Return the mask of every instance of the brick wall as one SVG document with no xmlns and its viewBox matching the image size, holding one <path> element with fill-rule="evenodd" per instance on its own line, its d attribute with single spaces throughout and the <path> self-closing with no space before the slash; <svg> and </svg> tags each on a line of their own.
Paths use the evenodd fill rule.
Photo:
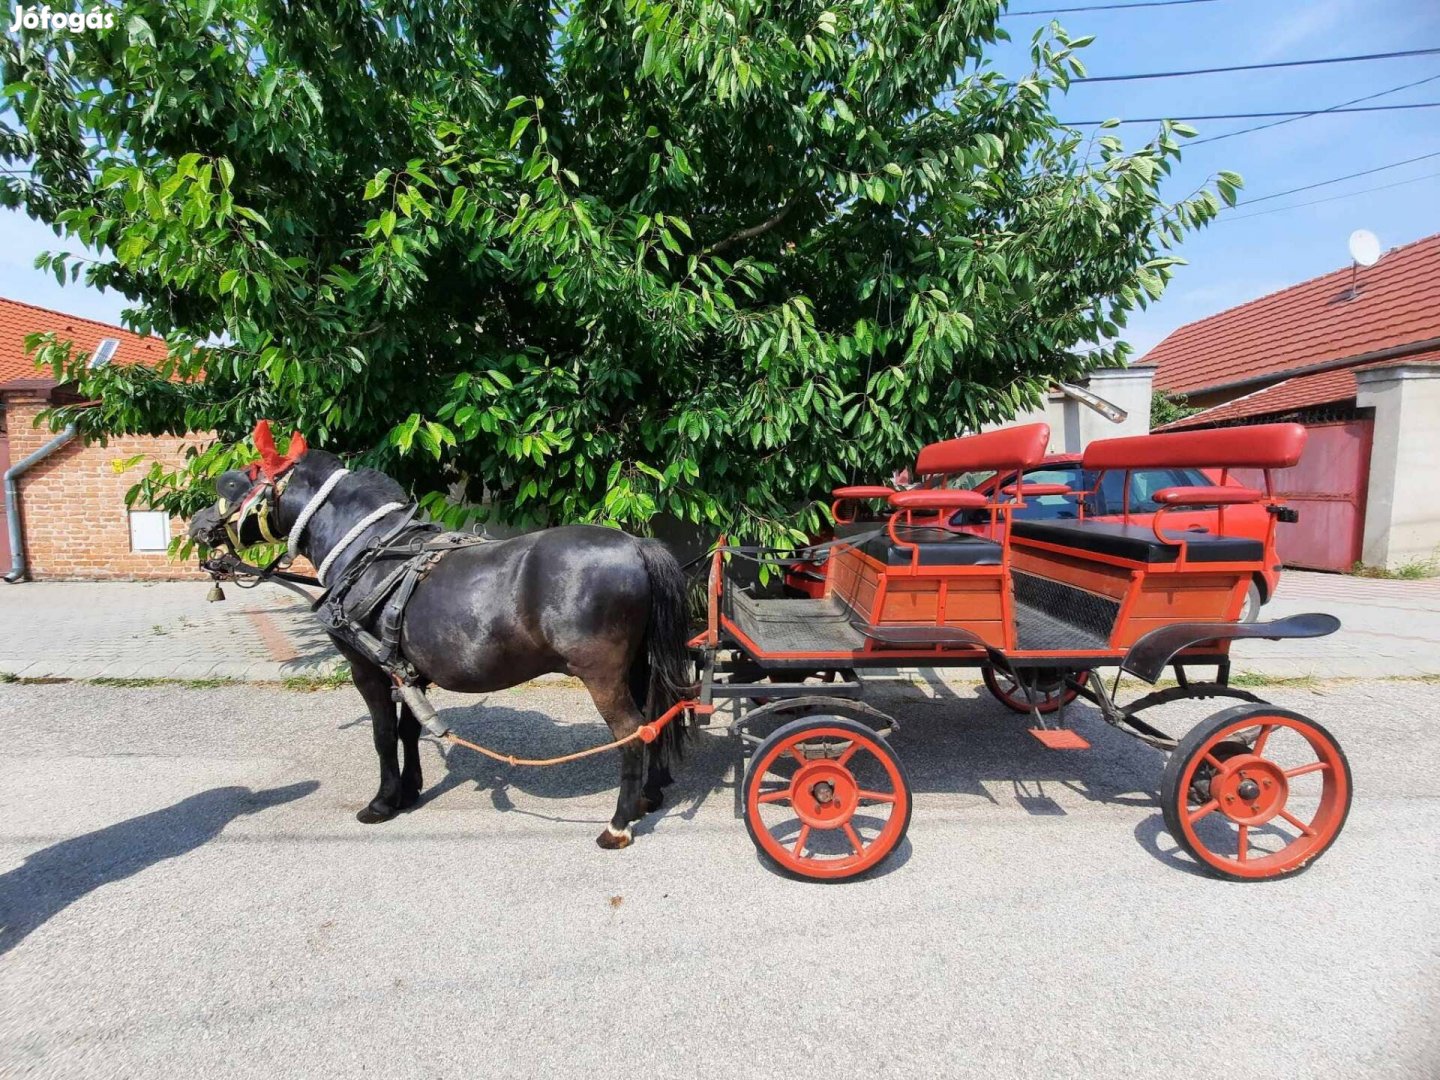
<svg viewBox="0 0 1440 1080">
<path fill-rule="evenodd" d="M 29 574 L 33 580 L 163 580 L 203 579 L 194 560 L 181 564 L 162 552 L 132 552 L 125 494 L 154 459 L 178 465 L 184 458 L 184 448 L 204 437 L 192 436 L 189 440 L 176 437 L 126 437 L 110 439 L 108 446 L 85 446 L 77 439 L 25 473 L 19 480 L 22 521 Z M 55 436 L 47 426 L 34 427 L 35 415 L 47 405 L 42 394 L 8 394 L 5 402 L 10 462 L 18 462 Z M 147 461 L 124 473 L 117 473 L 111 463 L 142 454 Z M 171 521 L 171 537 L 183 535 L 185 524 L 177 518 Z"/>
</svg>

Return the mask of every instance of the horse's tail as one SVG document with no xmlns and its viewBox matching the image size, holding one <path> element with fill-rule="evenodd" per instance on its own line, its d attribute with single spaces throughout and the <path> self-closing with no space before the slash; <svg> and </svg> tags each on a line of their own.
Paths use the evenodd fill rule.
<svg viewBox="0 0 1440 1080">
<path fill-rule="evenodd" d="M 677 702 L 694 694 L 695 684 L 687 645 L 686 602 L 687 581 L 677 560 L 664 544 L 656 540 L 640 539 L 637 545 L 650 580 L 651 604 L 643 650 L 637 658 L 632 675 L 632 689 L 647 720 L 654 720 Z M 668 765 L 678 760 L 683 751 L 688 726 L 676 719 L 664 727 L 654 746 L 661 762 Z"/>
</svg>

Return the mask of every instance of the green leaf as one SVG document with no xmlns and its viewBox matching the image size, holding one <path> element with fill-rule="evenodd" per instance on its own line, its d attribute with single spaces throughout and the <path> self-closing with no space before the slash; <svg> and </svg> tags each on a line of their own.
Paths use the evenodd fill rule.
<svg viewBox="0 0 1440 1080">
<path fill-rule="evenodd" d="M 148 22 L 139 13 L 130 17 L 127 22 L 127 34 L 132 43 L 144 43 L 153 47 L 156 43 L 154 33 Z"/>
</svg>

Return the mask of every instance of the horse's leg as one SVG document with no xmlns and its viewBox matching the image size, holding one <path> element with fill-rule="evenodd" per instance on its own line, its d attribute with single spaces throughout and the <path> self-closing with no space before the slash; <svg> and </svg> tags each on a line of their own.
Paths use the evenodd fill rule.
<svg viewBox="0 0 1440 1080">
<path fill-rule="evenodd" d="M 596 840 L 601 848 L 616 849 L 628 846 L 632 841 L 631 823 L 643 815 L 641 792 L 644 770 L 645 747 L 635 740 L 621 748 L 622 759 L 620 785 L 616 811 L 609 826 Z M 614 739 L 618 740 L 630 737 L 644 722 L 624 679 L 607 676 L 582 677 L 582 679 L 602 717 L 606 722 Z"/>
<path fill-rule="evenodd" d="M 402 703 L 400 707 L 399 727 L 398 731 L 404 754 L 401 775 L 401 809 L 408 809 L 416 805 L 423 787 L 422 769 L 420 760 L 419 741 L 421 725 L 408 706 Z"/>
<path fill-rule="evenodd" d="M 669 770 L 664 764 L 657 745 L 646 745 L 644 759 L 644 778 L 640 808 L 643 815 L 660 809 L 664 803 L 663 788 L 672 784 L 674 780 Z M 629 677 L 631 697 L 641 714 L 647 716 L 647 700 L 650 688 L 650 668 L 648 663 L 636 661 L 632 665 Z"/>
<path fill-rule="evenodd" d="M 674 782 L 673 776 L 667 766 L 661 762 L 659 754 L 654 745 L 645 747 L 645 758 L 646 770 L 642 792 L 641 809 L 646 814 L 660 809 L 664 802 L 663 789 Z"/>
<path fill-rule="evenodd" d="M 373 824 L 388 820 L 403 808 L 402 784 L 397 745 L 397 707 L 391 696 L 391 680 L 380 667 L 356 655 L 351 655 L 352 680 L 363 697 L 371 716 L 374 746 L 380 761 L 380 786 L 375 798 L 355 816 L 362 824 Z"/>
</svg>

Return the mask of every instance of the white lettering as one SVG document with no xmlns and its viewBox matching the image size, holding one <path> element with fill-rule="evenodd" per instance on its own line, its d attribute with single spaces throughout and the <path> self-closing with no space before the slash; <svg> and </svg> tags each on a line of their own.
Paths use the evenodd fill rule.
<svg viewBox="0 0 1440 1080">
<path fill-rule="evenodd" d="M 24 6 L 18 7 L 14 10 L 8 32 L 15 33 L 22 29 L 47 29 L 53 31 L 79 32 L 84 30 L 111 29 L 116 25 L 113 11 L 92 9 L 73 11 L 56 11 L 47 5 L 42 7 Z"/>
</svg>

